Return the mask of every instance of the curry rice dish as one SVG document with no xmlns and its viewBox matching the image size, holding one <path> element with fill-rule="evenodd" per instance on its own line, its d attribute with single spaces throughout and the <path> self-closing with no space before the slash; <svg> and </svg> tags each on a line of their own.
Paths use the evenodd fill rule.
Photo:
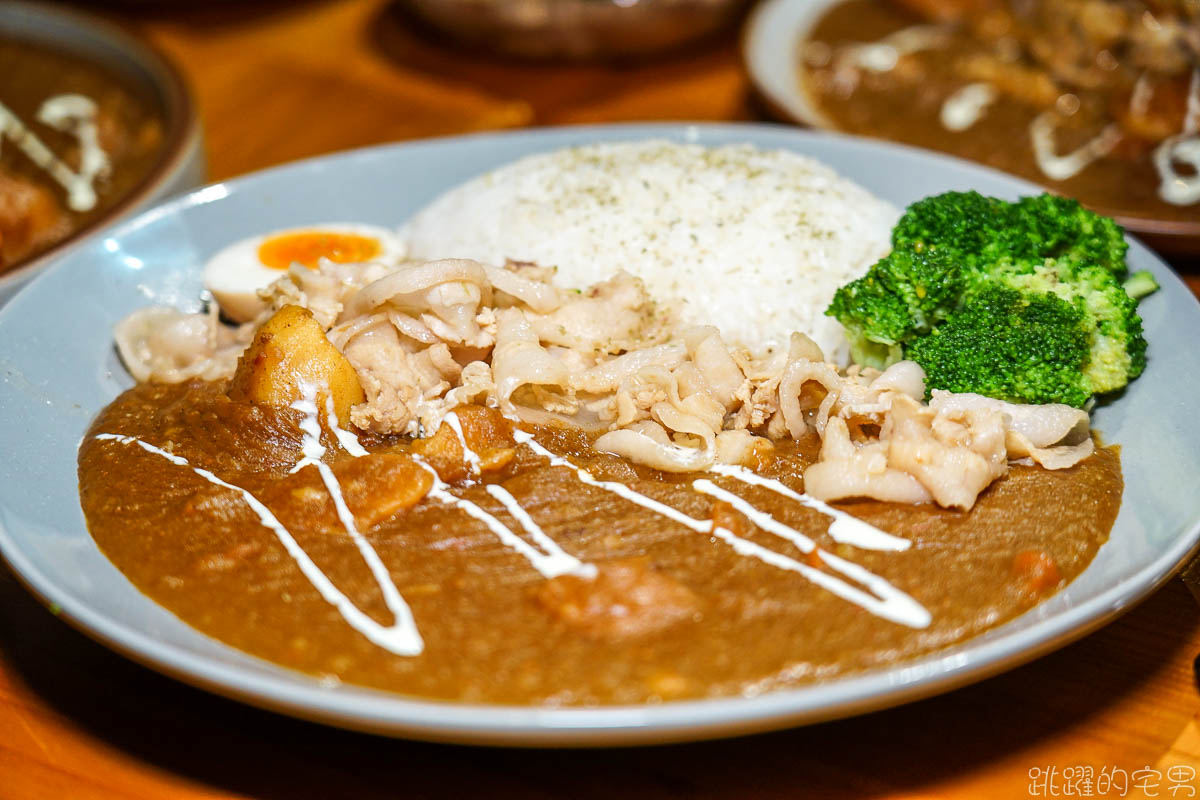
<svg viewBox="0 0 1200 800">
<path fill-rule="evenodd" d="M 144 380 L 101 412 L 80 448 L 80 494 L 90 531 L 104 552 L 139 589 L 194 627 L 251 654 L 318 676 L 428 698 L 514 704 L 589 705 L 754 694 L 886 666 L 964 640 L 1020 614 L 1079 575 L 1108 537 L 1123 486 L 1116 449 L 1095 447 L 1085 411 L 1056 405 L 1019 405 L 967 393 L 926 392 L 923 370 L 912 361 L 839 370 L 804 333 L 793 334 L 787 350 L 760 355 L 726 343 L 714 327 L 683 326 L 632 277 L 620 273 L 579 293 L 555 287 L 550 270 L 531 264 L 446 260 L 393 266 L 324 262 L 316 270 L 295 266 L 265 291 L 262 317 L 236 330 L 213 317 L 152 308 L 134 314 L 115 331 L 121 355 Z"/>
</svg>

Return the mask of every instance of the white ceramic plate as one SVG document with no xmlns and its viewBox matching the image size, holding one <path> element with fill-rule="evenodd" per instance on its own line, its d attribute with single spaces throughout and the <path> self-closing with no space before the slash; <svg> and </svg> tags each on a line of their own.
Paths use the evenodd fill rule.
<svg viewBox="0 0 1200 800">
<path fill-rule="evenodd" d="M 308 677 L 247 656 L 193 630 L 139 593 L 99 552 L 85 528 L 78 502 L 75 463 L 78 442 L 94 415 L 131 382 L 111 348 L 110 326 L 123 315 L 154 300 L 196 308 L 200 290 L 199 263 L 229 241 L 266 230 L 336 218 L 396 225 L 445 189 L 475 174 L 525 154 L 589 142 L 661 137 L 712 144 L 750 142 L 765 148 L 787 148 L 819 158 L 899 206 L 937 191 L 971 188 L 1007 198 L 1034 190 L 1026 183 L 964 162 L 898 146 L 776 127 L 659 125 L 575 128 L 436 140 L 364 150 L 299 163 L 197 191 L 157 208 L 65 255 L 0 312 L 0 551 L 35 594 L 88 634 L 143 663 L 192 683 L 257 705 L 341 726 L 431 740 L 520 745 L 591 745 L 688 740 L 771 729 L 861 713 L 947 690 L 1034 658 L 1095 628 L 1152 591 L 1190 554 L 1200 533 L 1200 450 L 1192 401 L 1200 392 L 1200 305 L 1162 262 L 1136 242 L 1130 249 L 1131 267 L 1153 271 L 1164 288 L 1141 305 L 1151 346 L 1149 369 L 1118 402 L 1096 409 L 1094 423 L 1109 441 L 1121 442 L 1128 487 L 1112 538 L 1076 582 L 1028 614 L 964 644 L 887 669 L 803 688 L 755 697 L 588 709 L 549 709 L 429 702 L 345 685 L 329 688 Z"/>
</svg>

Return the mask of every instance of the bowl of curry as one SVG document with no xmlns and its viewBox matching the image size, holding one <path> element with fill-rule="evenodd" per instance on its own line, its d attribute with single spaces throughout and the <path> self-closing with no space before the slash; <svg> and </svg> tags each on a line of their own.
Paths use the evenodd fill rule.
<svg viewBox="0 0 1200 800">
<path fill-rule="evenodd" d="M 199 122 L 189 93 L 179 73 L 145 42 L 109 23 L 80 13 L 46 5 L 17 2 L 0 6 L 0 297 L 10 296 L 59 251 L 109 223 L 201 182 L 204 171 Z"/>
<path fill-rule="evenodd" d="M 967 158 L 1028 179 L 1113 217 L 1163 251 L 1195 254 L 1200 246 L 1200 144 L 1200 19 L 1189 3 L 1143 3 L 1136 0 L 1013 3 L 1002 0 L 774 0 L 758 7 L 745 28 L 744 57 L 754 85 L 774 114 L 808 126 L 887 139 Z"/>
</svg>

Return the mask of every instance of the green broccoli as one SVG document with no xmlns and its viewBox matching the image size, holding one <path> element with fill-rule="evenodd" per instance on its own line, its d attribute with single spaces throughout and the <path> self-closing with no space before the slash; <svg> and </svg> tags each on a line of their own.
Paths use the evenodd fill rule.
<svg viewBox="0 0 1200 800">
<path fill-rule="evenodd" d="M 1142 270 L 1132 274 L 1124 281 L 1123 285 L 1126 292 L 1133 298 L 1137 300 L 1154 292 L 1160 288 L 1156 280 L 1150 272 L 1146 270 Z"/>
<path fill-rule="evenodd" d="M 1069 266 L 1049 260 L 1027 272 L 1019 273 L 1001 271 L 995 276 L 1001 284 L 1032 294 L 1050 293 L 1076 306 L 1083 314 L 1090 332 L 1090 358 L 1083 370 L 1093 393 L 1100 394 L 1119 389 L 1140 375 L 1145 368 L 1147 344 L 1142 333 L 1142 322 L 1137 313 L 1137 301 L 1129 295 L 1114 273 L 1101 266 Z"/>
<path fill-rule="evenodd" d="M 1081 207 L 1076 201 L 1047 194 L 1011 203 L 972 192 L 949 192 L 912 203 L 892 232 L 893 250 L 861 278 L 840 288 L 826 312 L 845 325 L 855 362 L 880 369 L 904 357 L 918 361 L 929 372 L 928 386 L 1044 403 L 1036 398 L 1057 397 L 1080 406 L 1092 395 L 1115 391 L 1140 375 L 1146 365 L 1146 345 L 1136 299 L 1158 288 L 1151 275 L 1140 273 L 1127 279 L 1123 231 L 1116 223 Z M 1006 321 L 1036 319 L 1021 329 L 1046 331 L 1069 320 L 1046 310 L 1061 303 L 1078 315 L 1069 322 L 1070 331 L 1057 336 L 1045 335 L 1035 357 L 1009 358 L 1034 343 L 1018 331 L 1003 337 L 985 315 L 994 312 Z M 1074 344 L 1079 329 L 1086 333 L 1085 359 L 1078 361 Z M 969 347 L 974 351 L 951 359 L 951 347 Z M 1058 371 L 1073 363 L 1074 378 L 1068 382 Z"/>
<path fill-rule="evenodd" d="M 949 192 L 925 198 L 910 206 L 892 231 L 893 249 L 927 246 L 951 247 L 960 250 L 968 264 L 987 270 L 990 265 L 1004 261 L 1038 261 L 1049 258 L 1085 264 L 1098 264 L 1124 276 L 1127 246 L 1122 229 L 1114 221 L 1083 208 L 1076 200 L 1048 194 L 1022 198 L 1014 204 L 973 192 Z"/>
<path fill-rule="evenodd" d="M 867 275 L 840 288 L 826 313 L 837 317 L 849 331 L 853 357 L 857 363 L 882 368 L 901 359 L 901 345 L 925 333 L 955 310 L 966 287 L 967 273 L 962 267 L 959 251 L 938 247 L 896 250 L 878 262 Z"/>
<path fill-rule="evenodd" d="M 972 296 L 954 316 L 906 349 L 906 355 L 924 368 L 928 387 L 960 392 L 972 392 L 1020 403 L 1063 403 L 1081 407 L 1092 394 L 1091 387 L 1082 370 L 1088 360 L 1090 331 L 1084 312 L 1071 303 L 1052 294 L 1025 293 L 1001 286 L 988 286 Z"/>
<path fill-rule="evenodd" d="M 1045 193 L 1037 196 L 1025 197 L 1009 207 L 1005 242 L 1014 260 L 1051 258 L 1086 265 L 1099 265 L 1123 278 L 1127 270 L 1125 258 L 1128 247 L 1123 230 L 1115 221 L 1084 208 L 1074 199 Z"/>
<path fill-rule="evenodd" d="M 996 254 L 991 252 L 998 244 L 1004 243 L 1008 228 L 1009 203 L 972 192 L 949 192 L 925 198 L 909 206 L 892 231 L 893 250 L 920 249 L 927 247 L 949 247 L 959 251 L 968 263 L 963 266 L 973 266 L 981 260 L 985 263 L 995 260 Z"/>
</svg>

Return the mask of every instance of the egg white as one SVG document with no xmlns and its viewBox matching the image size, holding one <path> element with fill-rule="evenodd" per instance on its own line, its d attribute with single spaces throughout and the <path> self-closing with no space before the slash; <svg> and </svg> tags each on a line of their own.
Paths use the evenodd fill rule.
<svg viewBox="0 0 1200 800">
<path fill-rule="evenodd" d="M 406 249 L 403 240 L 392 231 L 382 227 L 358 223 L 333 222 L 316 224 L 272 231 L 243 239 L 224 248 L 206 262 L 203 272 L 204 285 L 217 301 L 223 313 L 236 322 L 250 321 L 267 306 L 256 293 L 286 275 L 286 271 L 265 266 L 258 257 L 259 248 L 266 240 L 283 235 L 311 232 L 320 232 L 368 237 L 378 241 L 381 253 L 372 260 L 390 265 L 398 264 L 405 257 Z"/>
</svg>

